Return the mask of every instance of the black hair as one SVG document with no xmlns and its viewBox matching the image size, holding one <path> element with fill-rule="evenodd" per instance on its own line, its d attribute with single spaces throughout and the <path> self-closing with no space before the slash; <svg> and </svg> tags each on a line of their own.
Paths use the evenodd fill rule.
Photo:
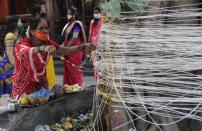
<svg viewBox="0 0 202 131">
<path fill-rule="evenodd" d="M 41 11 L 41 6 L 37 5 L 35 5 L 31 7 L 30 12 L 34 18 L 35 16 L 36 18 L 36 14 L 39 13 L 40 15 Z"/>
<path fill-rule="evenodd" d="M 6 24 L 6 29 L 5 33 L 1 34 L 0 32 L 1 36 L 0 34 L 0 55 L 4 55 L 4 52 L 6 47 L 5 46 L 4 39 L 7 33 L 11 32 L 14 33 L 17 28 L 17 25 L 20 18 L 18 16 L 14 15 L 13 16 L 9 16 L 7 19 Z"/>
<path fill-rule="evenodd" d="M 97 10 L 100 14 L 101 12 L 101 8 L 99 7 L 95 7 L 94 11 L 95 10 Z"/>
<path fill-rule="evenodd" d="M 18 16 L 14 15 L 9 17 L 8 18 L 6 25 L 6 33 L 10 32 L 14 32 L 16 30 L 17 26 L 17 24 L 20 18 Z"/>
<path fill-rule="evenodd" d="M 30 26 L 30 30 L 35 30 L 40 22 L 43 20 L 44 20 L 48 21 L 44 18 L 42 17 L 39 17 L 35 18 L 31 21 Z"/>
<path fill-rule="evenodd" d="M 0 56 L 3 56 L 4 55 L 5 47 L 4 41 L 4 37 L 3 33 L 0 33 Z"/>
<path fill-rule="evenodd" d="M 95 19 L 94 17 L 94 26 L 97 26 L 99 19 Z M 95 7 L 94 11 L 97 10 L 100 14 L 101 12 L 101 11 L 100 7 Z"/>
<path fill-rule="evenodd" d="M 42 19 L 41 17 L 37 17 L 33 19 L 30 24 L 30 28 L 29 35 L 31 37 L 33 37 L 32 33 L 30 31 L 35 30 Z"/>
<path fill-rule="evenodd" d="M 42 20 L 40 19 L 42 18 L 39 17 L 35 18 L 31 21 L 30 26 L 30 30 L 35 30 L 40 22 Z"/>
<path fill-rule="evenodd" d="M 46 13 L 41 13 L 40 17 L 44 18 L 48 18 L 47 17 Z"/>
<path fill-rule="evenodd" d="M 33 19 L 30 24 L 30 31 L 35 30 L 40 22 L 43 20 L 44 20 L 48 21 L 43 17 L 37 17 Z M 29 34 L 32 38 L 32 34 L 30 33 Z"/>
<path fill-rule="evenodd" d="M 67 11 L 70 10 L 71 11 L 71 15 L 73 15 L 77 16 L 78 11 L 76 7 L 72 6 L 70 8 L 69 7 Z"/>
</svg>

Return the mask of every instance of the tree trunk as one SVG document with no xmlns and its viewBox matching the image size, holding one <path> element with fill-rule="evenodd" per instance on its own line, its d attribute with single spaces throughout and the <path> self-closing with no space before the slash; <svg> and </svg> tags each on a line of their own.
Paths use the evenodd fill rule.
<svg viewBox="0 0 202 131">
<path fill-rule="evenodd" d="M 54 29 L 54 12 L 53 7 L 54 7 L 53 3 L 54 5 L 53 0 L 47 0 L 45 1 L 46 5 L 46 8 L 47 18 L 49 22 L 49 26 L 50 30 L 49 34 L 51 39 L 54 37 L 54 32 L 55 34 Z"/>
</svg>

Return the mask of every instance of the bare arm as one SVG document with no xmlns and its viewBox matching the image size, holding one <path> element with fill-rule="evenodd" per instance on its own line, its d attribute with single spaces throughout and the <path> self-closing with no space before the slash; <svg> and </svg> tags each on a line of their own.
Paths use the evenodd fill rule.
<svg viewBox="0 0 202 131">
<path fill-rule="evenodd" d="M 64 47 L 66 46 L 60 45 L 59 45 L 53 41 L 49 40 L 48 39 L 47 44 L 51 45 L 55 47 L 54 49 L 52 48 L 53 49 L 49 48 L 52 50 L 51 52 L 55 51 L 53 50 L 58 51 L 56 52 L 60 55 L 70 55 L 82 50 L 83 51 L 85 52 L 91 50 L 89 51 L 94 50 L 95 50 L 96 46 L 92 44 L 88 43 L 84 43 L 78 46 Z M 49 50 L 48 48 L 47 50 Z"/>
<path fill-rule="evenodd" d="M 13 63 L 14 65 L 14 57 L 13 53 L 14 47 L 12 46 L 8 46 L 6 47 L 7 53 L 7 54 L 12 65 Z"/>
<path fill-rule="evenodd" d="M 59 53 L 61 55 L 70 55 L 75 53 L 83 49 L 84 47 L 84 45 L 77 46 L 65 47 L 61 45 L 59 49 L 58 48 L 57 53 Z"/>
<path fill-rule="evenodd" d="M 11 64 L 14 64 L 14 45 L 15 39 L 14 38 L 12 39 L 7 39 L 9 40 L 5 39 L 5 41 L 6 51 L 9 58 Z"/>
<path fill-rule="evenodd" d="M 33 47 L 33 53 L 39 53 L 40 51 L 44 51 L 45 50 L 45 46 L 40 46 L 36 47 Z"/>
<path fill-rule="evenodd" d="M 6 48 L 6 52 L 8 56 L 11 63 L 12 64 L 14 64 L 14 52 L 13 54 L 14 50 L 14 43 L 16 39 L 16 36 L 12 33 L 7 33 L 4 39 L 4 41 Z"/>
<path fill-rule="evenodd" d="M 90 50 L 95 50 L 96 48 L 96 46 L 92 44 L 86 43 L 83 44 L 78 46 L 74 46 L 68 47 L 60 46 L 60 48 L 56 51 L 61 55 L 70 55 L 82 50 L 82 51 L 87 52 L 85 51 L 89 52 L 89 50 L 92 51 Z"/>
<path fill-rule="evenodd" d="M 92 29 L 92 22 L 94 21 L 91 20 L 90 24 L 89 28 L 90 27 L 88 39 L 88 42 L 91 42 L 90 37 L 91 37 Z"/>
<path fill-rule="evenodd" d="M 71 45 L 74 43 L 74 39 L 73 39 L 69 41 L 68 40 L 67 47 L 73 46 Z"/>
<path fill-rule="evenodd" d="M 33 53 L 38 53 L 42 51 L 42 52 L 45 51 L 43 52 L 48 52 L 52 53 L 56 48 L 52 45 L 48 45 L 50 46 L 43 46 L 33 47 Z"/>
</svg>

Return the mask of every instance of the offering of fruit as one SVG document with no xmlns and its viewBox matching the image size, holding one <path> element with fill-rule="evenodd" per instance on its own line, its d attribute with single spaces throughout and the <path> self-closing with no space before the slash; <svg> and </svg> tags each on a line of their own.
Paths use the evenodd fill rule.
<svg viewBox="0 0 202 131">
<path fill-rule="evenodd" d="M 65 59 L 64 57 L 60 57 L 60 58 L 63 62 Z"/>
<path fill-rule="evenodd" d="M 75 85 L 64 85 L 64 89 L 66 93 L 69 93 L 82 91 L 81 85 L 80 87 L 78 84 L 73 84 Z"/>
<path fill-rule="evenodd" d="M 48 101 L 47 100 L 45 97 L 41 97 L 38 99 L 40 104 L 42 104 Z"/>
<path fill-rule="evenodd" d="M 81 90 L 77 88 L 73 88 L 72 92 L 73 90 L 73 92 L 77 92 Z"/>
<path fill-rule="evenodd" d="M 78 123 L 80 121 L 77 119 L 72 119 L 72 124 L 74 125 Z"/>
<path fill-rule="evenodd" d="M 91 57 L 90 54 L 87 54 L 86 57 L 89 58 Z"/>
<path fill-rule="evenodd" d="M 23 95 L 23 97 L 22 95 L 19 101 L 20 104 L 23 105 L 29 105 L 30 102 L 28 96 L 27 95 Z"/>
<path fill-rule="evenodd" d="M 86 127 L 89 127 L 92 123 L 92 116 L 89 116 L 89 114 L 84 114 L 86 115 L 80 114 L 81 115 L 74 113 L 76 114 L 72 114 L 72 116 L 69 116 L 65 118 L 63 117 L 60 122 L 61 123 L 57 123 L 51 126 L 51 129 L 55 131 L 63 131 L 61 130 L 68 131 L 81 131 L 83 130 L 88 131 Z"/>
<path fill-rule="evenodd" d="M 67 122 L 66 121 L 64 125 L 65 129 L 72 129 L 73 127 L 73 125 L 71 123 Z"/>
<path fill-rule="evenodd" d="M 72 118 L 71 117 L 67 117 L 65 121 L 65 122 L 69 122 L 69 124 L 72 120 Z"/>
<path fill-rule="evenodd" d="M 73 91 L 73 86 L 69 85 L 64 85 L 64 89 L 66 93 L 72 93 Z"/>
<path fill-rule="evenodd" d="M 29 100 L 31 105 L 35 105 L 38 104 L 39 100 L 38 102 L 38 99 L 34 98 L 30 98 Z"/>
<path fill-rule="evenodd" d="M 61 125 L 57 123 L 55 125 L 51 126 L 51 129 L 58 131 L 59 131 L 63 130 Z"/>
</svg>

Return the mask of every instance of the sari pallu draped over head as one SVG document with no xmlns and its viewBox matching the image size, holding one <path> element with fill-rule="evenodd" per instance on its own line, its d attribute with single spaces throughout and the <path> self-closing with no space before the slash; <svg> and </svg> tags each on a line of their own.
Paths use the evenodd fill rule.
<svg viewBox="0 0 202 131">
<path fill-rule="evenodd" d="M 65 56 L 64 67 L 64 79 L 63 83 L 64 85 L 67 84 L 69 85 L 78 84 L 81 86 L 83 85 L 83 73 L 78 70 L 78 68 L 74 68 L 76 67 L 72 65 L 76 65 L 77 67 L 81 66 L 82 62 L 83 55 L 83 51 L 80 51 L 71 55 Z M 66 46 L 67 46 L 67 44 L 70 40 L 72 38 L 72 34 L 75 27 L 75 26 L 79 26 L 81 30 L 80 29 L 79 36 L 79 37 L 73 40 L 73 44 L 70 46 L 77 46 L 82 44 L 86 42 L 87 42 L 86 37 L 85 31 L 82 22 L 78 21 L 77 21 L 71 23 L 67 23 L 63 29 L 63 33 L 65 33 L 65 41 L 63 45 Z"/>
<path fill-rule="evenodd" d="M 46 52 L 34 53 L 33 52 L 34 47 L 31 40 L 28 37 L 17 44 L 14 51 L 15 51 L 14 54 L 15 62 L 13 78 L 13 86 L 12 95 L 17 99 L 24 93 L 29 94 L 33 93 L 33 92 L 38 90 L 43 87 L 48 87 L 48 83 L 46 77 L 46 65 L 49 59 L 49 53 Z M 51 42 L 50 40 L 45 43 L 51 44 Z"/>
</svg>

